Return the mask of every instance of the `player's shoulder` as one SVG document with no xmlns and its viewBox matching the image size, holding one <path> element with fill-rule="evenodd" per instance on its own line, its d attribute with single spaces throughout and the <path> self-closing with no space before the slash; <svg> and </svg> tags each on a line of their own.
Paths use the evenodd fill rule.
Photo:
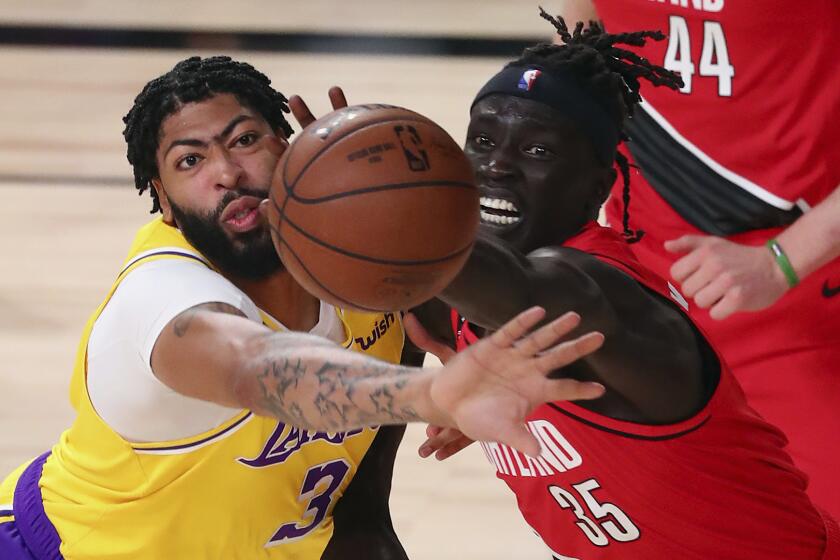
<svg viewBox="0 0 840 560">
<path fill-rule="evenodd" d="M 599 283 L 603 281 L 613 283 L 630 285 L 637 284 L 637 280 L 617 266 L 610 264 L 609 259 L 605 259 L 578 248 L 562 246 L 550 246 L 538 249 L 529 253 L 527 257 L 535 274 L 543 280 L 552 281 L 555 277 L 566 276 L 570 265 Z"/>
<path fill-rule="evenodd" d="M 183 310 L 193 306 L 212 302 L 228 304 L 240 310 L 248 317 L 254 320 L 260 320 L 260 314 L 256 305 L 249 296 L 221 274 L 199 260 L 186 258 L 163 258 L 149 261 L 130 269 L 124 274 L 108 304 L 108 308 L 120 307 L 133 313 L 149 314 L 142 309 L 159 312 L 163 309 L 178 309 Z"/>
<path fill-rule="evenodd" d="M 162 289 L 189 290 L 204 286 L 213 286 L 245 294 L 229 280 L 200 260 L 185 258 L 162 258 L 143 263 L 139 266 L 133 267 L 124 274 L 120 284 L 125 285 L 131 283 L 147 282 L 150 286 L 154 286 L 156 292 L 160 293 Z"/>
<path fill-rule="evenodd" d="M 550 264 L 554 261 L 571 261 L 585 263 L 594 257 L 585 251 L 575 248 L 558 245 L 542 247 L 528 253 L 527 258 L 533 262 Z"/>
</svg>

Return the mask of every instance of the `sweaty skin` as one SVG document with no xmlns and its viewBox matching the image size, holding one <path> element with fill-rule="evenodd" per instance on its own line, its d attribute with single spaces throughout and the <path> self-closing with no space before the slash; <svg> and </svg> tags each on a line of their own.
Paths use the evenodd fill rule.
<svg viewBox="0 0 840 560">
<path fill-rule="evenodd" d="M 692 416 L 705 404 L 715 379 L 713 364 L 706 369 L 704 359 L 709 347 L 672 303 L 648 291 L 624 273 L 581 251 L 559 246 L 595 217 L 615 177 L 613 169 L 598 162 L 589 141 L 563 116 L 548 106 L 526 99 L 496 94 L 479 101 L 472 110 L 465 151 L 474 166 L 482 198 L 509 200 L 515 205 L 516 224 L 500 224 L 484 221 L 474 251 L 461 273 L 439 298 L 456 309 L 471 322 L 491 332 L 520 310 L 536 304 L 546 307 L 548 319 L 573 309 L 582 315 L 581 328 L 602 331 L 608 340 L 599 351 L 559 371 L 555 375 L 601 382 L 609 389 L 602 399 L 578 404 L 612 418 L 650 424 L 674 423 Z M 451 339 L 448 323 L 428 307 L 415 310 L 422 323 L 438 337 Z"/>
</svg>

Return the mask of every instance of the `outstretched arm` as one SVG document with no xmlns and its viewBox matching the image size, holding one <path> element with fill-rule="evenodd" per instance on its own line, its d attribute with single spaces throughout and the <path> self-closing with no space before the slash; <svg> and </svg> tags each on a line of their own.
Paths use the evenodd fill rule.
<svg viewBox="0 0 840 560">
<path fill-rule="evenodd" d="M 583 359 L 583 376 L 600 381 L 610 389 L 609 394 L 617 393 L 639 412 L 639 420 L 667 422 L 683 419 L 697 410 L 705 397 L 701 359 L 694 331 L 687 319 L 661 296 L 650 292 L 624 273 L 583 252 L 561 247 L 542 249 L 527 256 L 521 254 L 493 236 L 481 234 L 470 258 L 459 276 L 440 297 L 473 322 L 492 331 L 517 313 L 533 305 L 545 307 L 548 320 L 573 310 L 582 316 L 580 329 L 603 332 L 607 341 L 603 348 Z"/>
<path fill-rule="evenodd" d="M 524 419 L 533 408 L 545 401 L 596 398 L 604 391 L 600 385 L 564 379 L 550 380 L 546 374 L 591 352 L 601 345 L 603 337 L 595 332 L 564 343 L 556 343 L 579 323 L 572 314 L 528 333 L 545 313 L 539 309 L 529 309 L 489 338 L 453 359 L 445 367 L 422 369 L 389 364 L 343 348 L 317 336 L 292 332 L 274 332 L 241 316 L 241 312 L 226 304 L 203 304 L 181 313 L 164 328 L 153 349 L 151 364 L 156 377 L 181 394 L 228 406 L 245 408 L 306 429 L 321 431 L 340 431 L 375 425 L 399 424 L 416 421 L 457 427 L 475 439 L 494 439 L 535 456 L 540 447 L 524 426 Z"/>
</svg>

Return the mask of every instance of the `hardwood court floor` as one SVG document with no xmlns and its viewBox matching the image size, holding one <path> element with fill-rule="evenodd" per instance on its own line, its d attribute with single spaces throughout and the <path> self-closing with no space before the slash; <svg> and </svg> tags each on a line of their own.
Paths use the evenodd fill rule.
<svg viewBox="0 0 840 560">
<path fill-rule="evenodd" d="M 110 51 L 95 49 L 4 48 L 0 50 L 0 177 L 0 412 L 0 476 L 49 447 L 73 418 L 66 393 L 78 336 L 87 316 L 98 304 L 117 271 L 135 229 L 148 219 L 148 198 L 138 199 L 130 185 L 130 171 L 125 161 L 121 118 L 144 83 L 193 51 Z M 423 560 L 471 559 L 494 560 L 547 558 L 547 554 L 519 517 L 512 495 L 495 477 L 483 454 L 475 447 L 442 464 L 419 460 L 415 451 L 422 438 L 422 429 L 409 429 L 396 466 L 392 505 L 396 528 L 412 558 Z M 501 65 L 502 60 L 422 57 L 324 56 L 233 53 L 266 72 L 283 92 L 304 94 L 317 114 L 327 111 L 326 90 L 332 84 L 344 85 L 351 102 L 388 102 L 408 106 L 440 122 L 460 143 L 464 138 L 469 100 L 485 79 Z"/>
</svg>

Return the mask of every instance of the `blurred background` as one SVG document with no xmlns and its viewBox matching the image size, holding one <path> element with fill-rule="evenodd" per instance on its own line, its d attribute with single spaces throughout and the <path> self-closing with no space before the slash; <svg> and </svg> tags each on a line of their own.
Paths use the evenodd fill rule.
<svg viewBox="0 0 840 560">
<path fill-rule="evenodd" d="M 470 100 L 487 78 L 527 45 L 550 38 L 551 27 L 538 16 L 538 4 L 513 0 L 305 0 L 258 0 L 239 2 L 176 0 L 3 0 L 0 4 L 0 356 L 0 477 L 51 446 L 74 417 L 66 395 L 74 355 L 83 323 L 100 302 L 117 273 L 135 230 L 149 219 L 150 198 L 137 198 L 122 138 L 122 118 L 145 83 L 190 55 L 228 54 L 265 72 L 282 93 L 303 95 L 317 116 L 329 110 L 326 89 L 341 84 L 351 103 L 384 102 L 409 107 L 439 122 L 459 143 L 463 142 Z M 514 499 L 475 445 L 444 464 L 417 458 L 423 427 L 410 427 L 398 457 L 392 499 L 395 527 L 412 559 L 535 559 L 549 556 L 517 512 Z M 559 11 L 560 0 L 542 1 L 548 11 Z"/>
</svg>

